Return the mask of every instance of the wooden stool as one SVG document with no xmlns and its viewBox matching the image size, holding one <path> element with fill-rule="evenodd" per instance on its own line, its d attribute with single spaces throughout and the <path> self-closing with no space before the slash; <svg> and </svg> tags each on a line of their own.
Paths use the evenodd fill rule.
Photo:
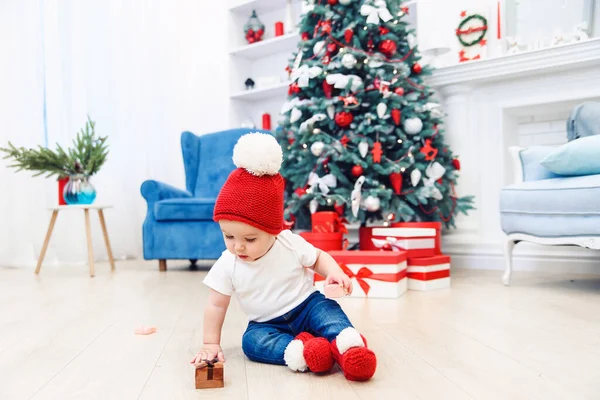
<svg viewBox="0 0 600 400">
<path fill-rule="evenodd" d="M 84 210 L 88 253 L 88 259 L 90 271 L 90 276 L 94 278 L 95 272 L 90 221 L 89 210 L 93 209 L 97 210 L 103 233 L 105 243 L 111 268 L 111 272 L 115 270 L 115 266 L 112 252 L 103 212 L 104 209 L 113 207 L 112 206 L 92 205 L 68 205 L 64 206 L 58 206 L 49 208 L 53 211 L 50 222 L 43 245 L 34 274 L 39 274 L 41 267 L 50 239 L 59 211 L 70 209 L 79 209 Z"/>
</svg>

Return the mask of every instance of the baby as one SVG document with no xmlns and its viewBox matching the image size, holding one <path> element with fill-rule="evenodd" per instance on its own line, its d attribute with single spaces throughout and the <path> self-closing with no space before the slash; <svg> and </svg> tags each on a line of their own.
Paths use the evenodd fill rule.
<svg viewBox="0 0 600 400">
<path fill-rule="evenodd" d="M 234 290 L 242 308 L 250 321 L 242 338 L 242 349 L 246 356 L 253 361 L 287 366 L 295 371 L 327 372 L 337 362 L 347 379 L 361 381 L 370 379 L 376 371 L 376 356 L 367 346 L 366 340 L 355 329 L 337 302 L 324 296 L 313 286 L 311 269 L 326 278 L 326 284 L 341 284 L 348 294 L 352 292 L 352 282 L 330 255 L 314 247 L 302 238 L 288 230 L 283 230 L 284 182 L 279 172 L 282 161 L 282 151 L 274 136 L 262 133 L 251 133 L 241 137 L 234 148 L 233 161 L 238 168 L 230 174 L 217 199 L 214 211 L 214 220 L 220 224 L 227 249 L 212 267 L 203 282 L 211 289 L 204 312 L 204 345 L 191 362 L 198 365 L 202 360 L 218 359 L 224 362 L 224 356 L 220 343 L 222 325 Z"/>
</svg>

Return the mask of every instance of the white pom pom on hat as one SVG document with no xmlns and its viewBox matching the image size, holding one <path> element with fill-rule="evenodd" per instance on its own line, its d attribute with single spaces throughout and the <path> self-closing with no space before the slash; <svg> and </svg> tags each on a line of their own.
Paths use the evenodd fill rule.
<svg viewBox="0 0 600 400">
<path fill-rule="evenodd" d="M 253 132 L 241 136 L 235 146 L 233 152 L 233 161 L 236 167 L 245 169 L 250 173 L 257 176 L 270 175 L 274 175 L 278 173 L 281 167 L 283 159 L 282 149 L 275 138 L 269 134 L 258 132 Z"/>
</svg>

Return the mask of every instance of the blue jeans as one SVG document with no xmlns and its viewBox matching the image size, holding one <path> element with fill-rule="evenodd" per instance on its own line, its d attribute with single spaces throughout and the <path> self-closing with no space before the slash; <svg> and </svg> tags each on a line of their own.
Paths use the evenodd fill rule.
<svg viewBox="0 0 600 400">
<path fill-rule="evenodd" d="M 323 337 L 330 341 L 334 340 L 343 329 L 353 326 L 337 302 L 331 299 L 326 298 L 321 292 L 315 291 L 301 304 L 289 312 L 281 316 L 265 322 L 258 322 L 250 321 L 242 339 L 242 349 L 246 356 L 251 360 L 264 363 L 286 365 L 283 357 L 285 349 L 295 336 L 302 332 L 308 332 L 316 336 Z"/>
</svg>

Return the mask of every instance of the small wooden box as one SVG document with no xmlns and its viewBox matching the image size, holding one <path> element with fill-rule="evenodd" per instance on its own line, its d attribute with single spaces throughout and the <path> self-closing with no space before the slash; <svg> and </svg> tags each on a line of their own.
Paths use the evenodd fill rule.
<svg viewBox="0 0 600 400">
<path fill-rule="evenodd" d="M 206 366 L 197 367 L 195 371 L 195 389 L 203 389 L 220 388 L 224 387 L 224 377 L 223 362 L 214 362 L 216 363 Z"/>
</svg>

